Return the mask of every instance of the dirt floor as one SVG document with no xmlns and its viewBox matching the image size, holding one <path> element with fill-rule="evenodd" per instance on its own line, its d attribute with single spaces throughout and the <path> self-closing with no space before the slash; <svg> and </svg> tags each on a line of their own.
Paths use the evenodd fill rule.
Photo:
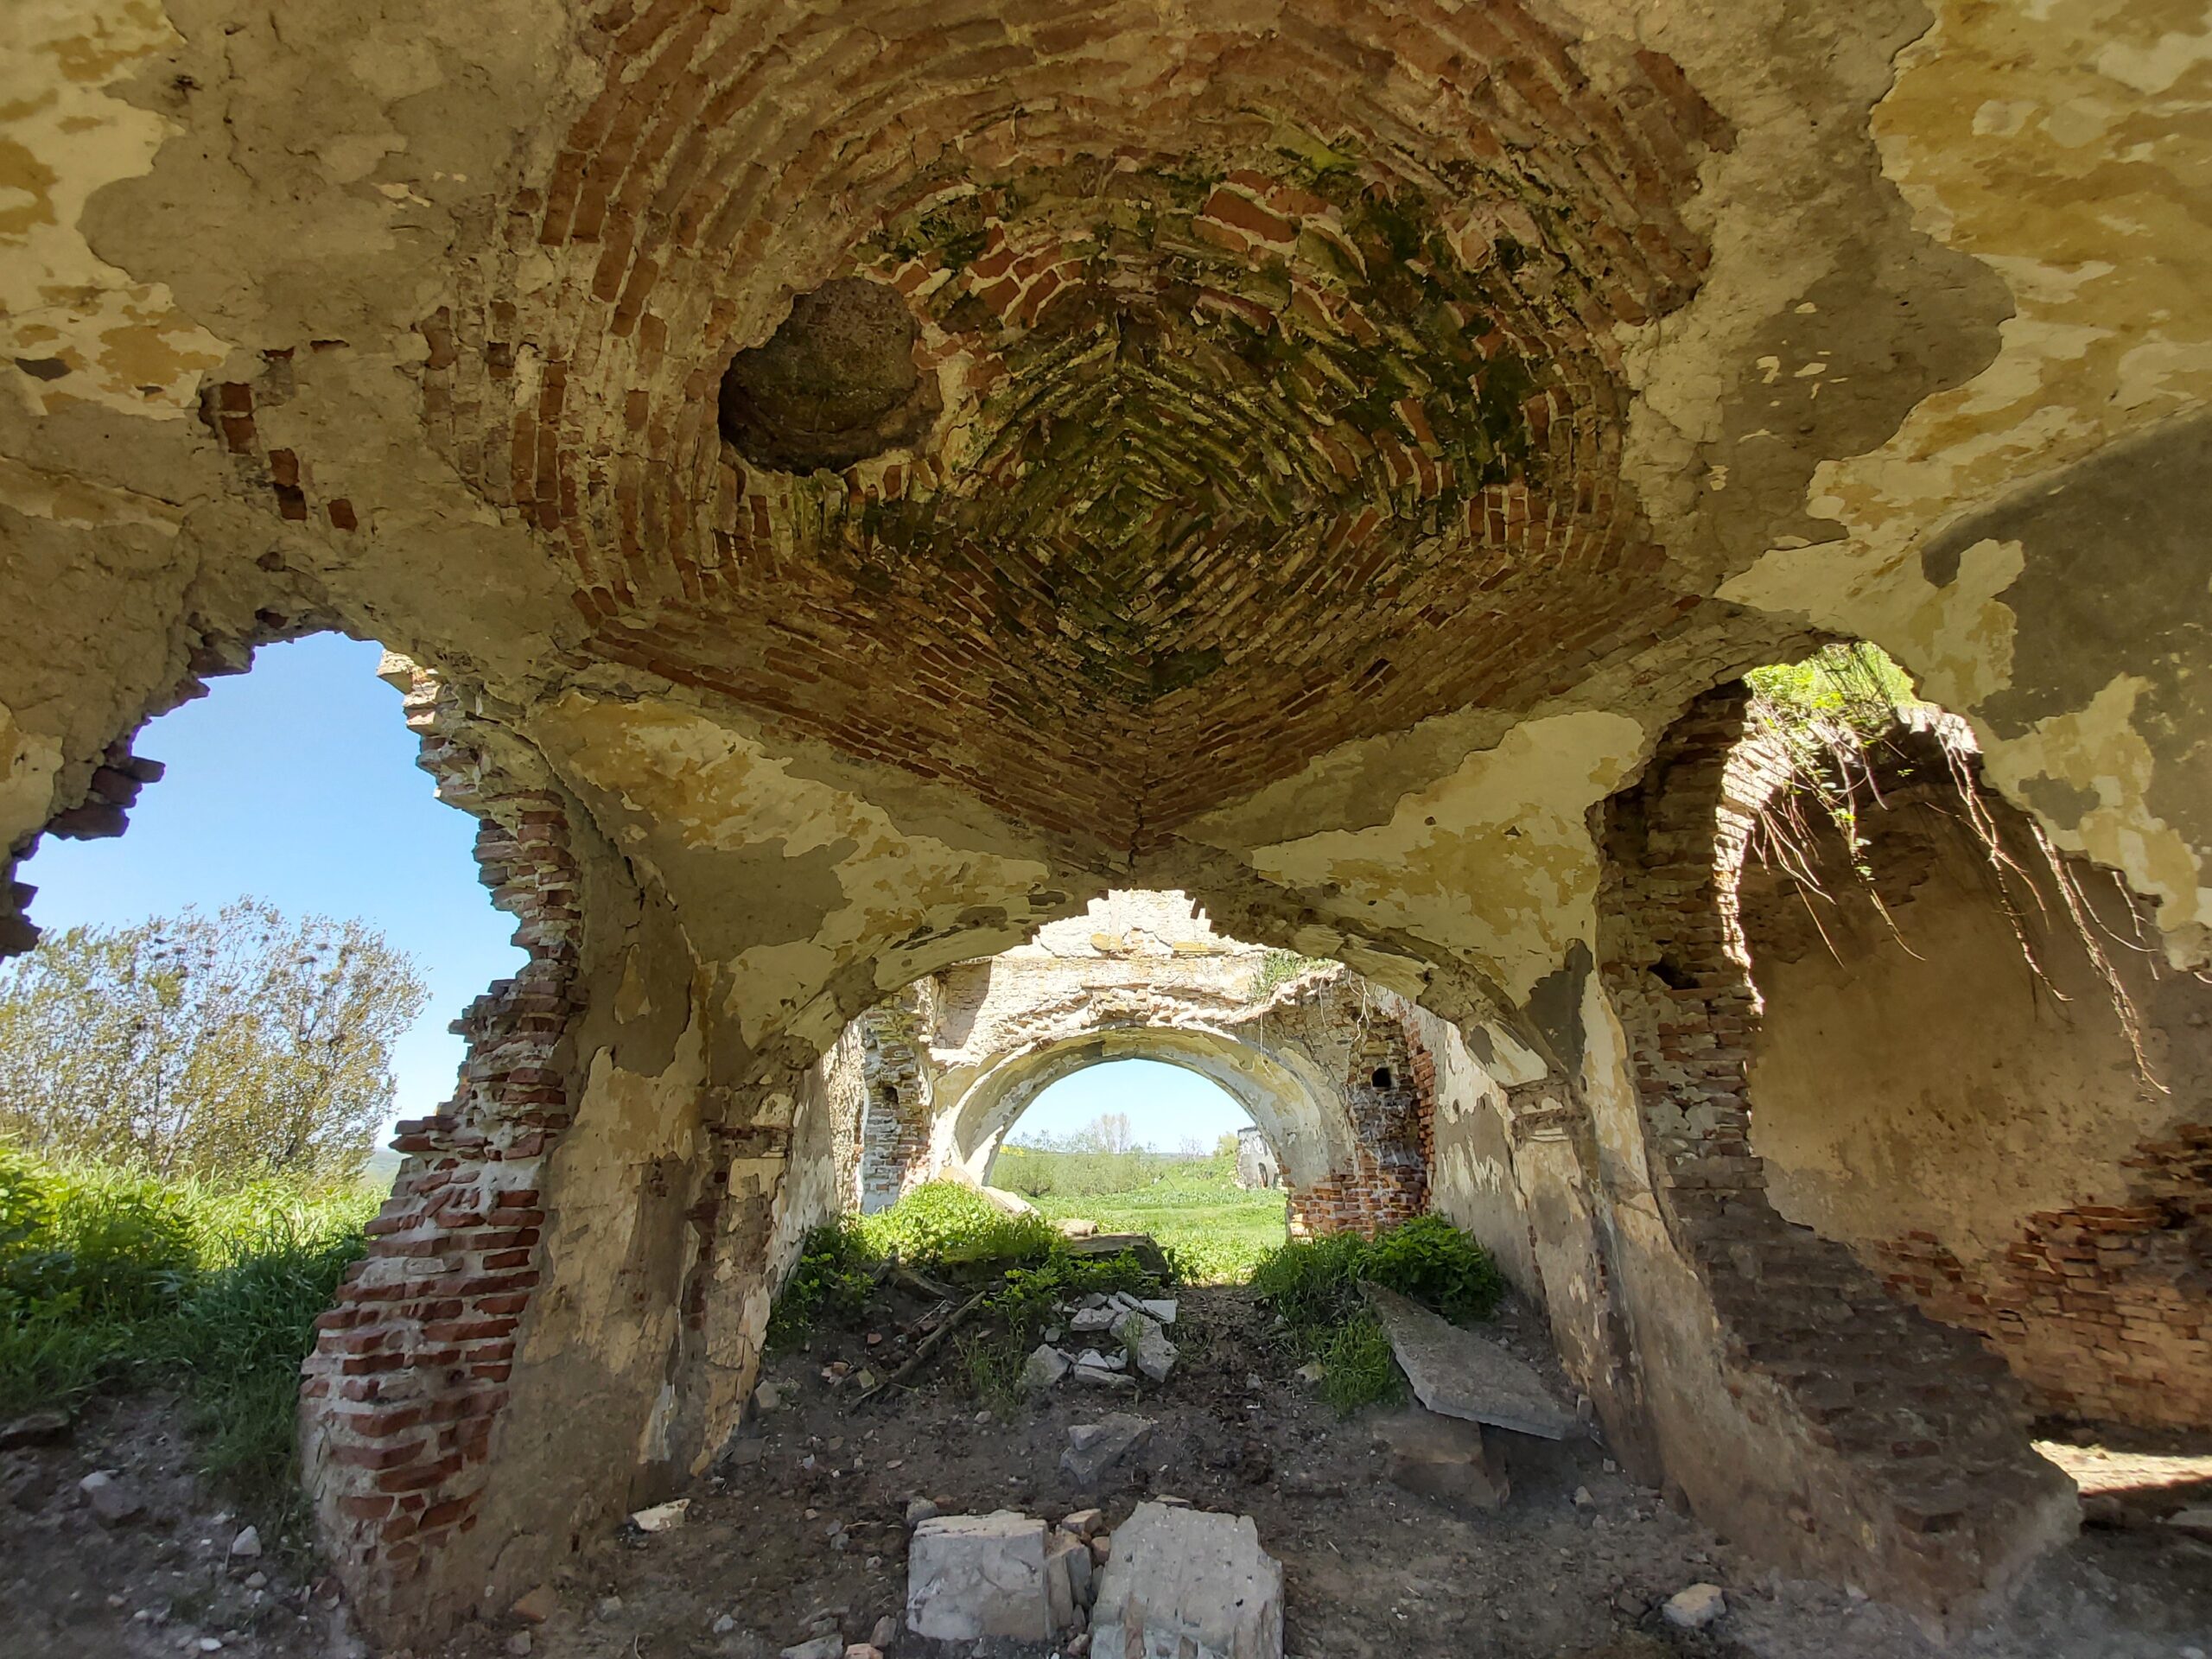
<svg viewBox="0 0 2212 1659">
<path fill-rule="evenodd" d="M 1262 1317 L 1243 1291 L 1199 1290 L 1182 1295 L 1176 1373 L 1135 1402 L 1078 1391 L 1071 1382 L 1006 1421 L 977 1409 L 951 1354 L 915 1389 L 855 1406 L 855 1381 L 826 1376 L 833 1362 L 886 1371 L 902 1343 L 887 1315 L 873 1348 L 858 1332 L 773 1361 L 768 1375 L 790 1403 L 752 1422 L 720 1471 L 696 1484 L 684 1525 L 649 1538 L 626 1529 L 601 1538 L 549 1586 L 550 1616 L 535 1624 L 505 1616 L 460 1632 L 434 1659 L 774 1659 L 780 1649 L 833 1631 L 856 1643 L 902 1607 L 907 1504 L 925 1497 L 949 1513 L 1014 1507 L 1056 1519 L 1082 1502 L 1058 1469 L 1069 1425 L 1126 1408 L 1157 1422 L 1147 1450 L 1097 1501 L 1110 1529 L 1145 1495 L 1250 1515 L 1286 1572 L 1286 1651 L 1294 1659 L 1656 1658 L 1672 1654 L 1786 1659 L 1911 1659 L 1943 1651 L 1979 1659 L 2212 1659 L 2212 1548 L 2162 1523 L 2174 1508 L 2212 1501 L 2212 1446 L 2173 1442 L 2047 1446 L 2085 1481 L 2094 1527 L 2039 1567 L 2012 1612 L 1945 1651 L 1930 1645 L 1906 1618 L 1837 1586 L 1782 1580 L 1613 1469 L 1596 1440 L 1510 1440 L 1511 1498 L 1501 1512 L 1465 1519 L 1388 1484 L 1365 1418 L 1338 1419 L 1268 1346 Z M 221 1651 L 276 1659 L 356 1659 L 364 1653 L 322 1585 L 277 1559 L 229 1556 L 237 1527 L 181 1472 L 187 1451 L 167 1402 L 143 1399 L 90 1414 L 67 1443 L 0 1453 L 0 1655 L 66 1658 Z M 121 1468 L 145 1499 L 145 1514 L 111 1527 L 95 1517 L 76 1483 L 97 1468 Z M 1725 1587 L 1730 1611 L 1707 1633 L 1673 1632 L 1657 1613 L 1666 1597 L 1701 1580 Z M 1527 1358 L 1549 1365 L 1527 1313 L 1509 1306 L 1499 1328 Z"/>
</svg>

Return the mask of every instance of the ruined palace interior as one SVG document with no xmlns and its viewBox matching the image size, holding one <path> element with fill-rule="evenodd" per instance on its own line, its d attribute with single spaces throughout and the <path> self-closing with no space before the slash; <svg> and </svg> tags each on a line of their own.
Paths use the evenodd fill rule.
<svg viewBox="0 0 2212 1659">
<path fill-rule="evenodd" d="M 508 1606 L 586 1537 L 702 1476 L 746 1419 L 772 1294 L 807 1228 L 956 1164 L 975 1175 L 1038 1089 L 1103 1053 L 1157 1053 L 1222 1080 L 1270 1138 L 1294 1226 L 1319 1234 L 1437 1211 L 1491 1247 L 1622 1465 L 1783 1571 L 1850 1586 L 1953 1632 L 1999 1607 L 2080 1523 L 2072 1483 L 2030 1446 L 2032 1419 L 2212 1429 L 2212 33 L 2162 0 L 1756 0 L 1706 8 L 1637 0 L 1059 0 L 1046 5 L 728 0 L 11 0 L 0 40 L 0 853 L 11 874 L 42 837 L 119 835 L 148 773 L 133 734 L 268 644 L 330 629 L 380 644 L 443 800 L 478 818 L 477 860 L 530 961 L 466 1010 L 470 1055 L 450 1105 L 403 1128 L 399 1181 L 306 1370 L 300 1426 L 320 1548 L 365 1630 L 397 1644 Z M 1789 772 L 1741 678 L 1843 639 L 1880 645 L 1942 714 L 1883 751 L 1852 848 L 1817 814 L 1772 842 Z M 1336 963 L 1248 1005 L 1220 975 L 1268 949 Z M 35 942 L 35 895 L 0 879 L 0 953 Z"/>
</svg>

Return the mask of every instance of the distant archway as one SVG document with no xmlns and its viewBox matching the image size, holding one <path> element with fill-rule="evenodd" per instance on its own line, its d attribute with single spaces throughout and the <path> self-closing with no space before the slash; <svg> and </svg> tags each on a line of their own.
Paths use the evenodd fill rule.
<svg viewBox="0 0 2212 1659">
<path fill-rule="evenodd" d="M 1275 1053 L 1216 1032 L 1186 1027 L 1133 1027 L 1099 1032 L 1051 1041 L 997 1057 L 982 1070 L 955 1100 L 944 1103 L 938 1126 L 938 1160 L 960 1165 L 980 1180 L 988 1180 L 998 1151 L 1013 1126 L 1051 1085 L 1094 1065 L 1121 1059 L 1149 1059 L 1179 1066 L 1213 1083 L 1244 1110 L 1268 1139 L 1290 1185 L 1313 1185 L 1351 1153 L 1351 1127 L 1340 1107 L 1331 1109 L 1339 1090 L 1309 1058 L 1292 1052 Z"/>
</svg>

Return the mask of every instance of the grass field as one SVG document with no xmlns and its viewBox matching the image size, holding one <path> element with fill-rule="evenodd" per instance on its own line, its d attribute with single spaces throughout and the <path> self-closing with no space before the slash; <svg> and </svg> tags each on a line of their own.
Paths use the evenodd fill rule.
<svg viewBox="0 0 2212 1659">
<path fill-rule="evenodd" d="M 1192 1160 L 1141 1186 L 1116 1192 L 1076 1194 L 1040 1193 L 1030 1200 L 1052 1220 L 1081 1217 L 1096 1222 L 1103 1231 L 1145 1231 L 1174 1251 L 1185 1276 L 1196 1283 L 1243 1282 L 1263 1254 L 1283 1244 L 1286 1235 L 1287 1199 L 1280 1190 L 1240 1191 L 1228 1176 L 1225 1160 Z"/>
</svg>

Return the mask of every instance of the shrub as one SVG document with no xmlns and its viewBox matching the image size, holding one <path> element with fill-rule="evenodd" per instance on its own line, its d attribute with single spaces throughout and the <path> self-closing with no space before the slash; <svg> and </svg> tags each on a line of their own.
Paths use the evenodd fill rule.
<svg viewBox="0 0 2212 1659">
<path fill-rule="evenodd" d="M 1401 1293 L 1455 1321 L 1487 1319 L 1493 1313 L 1503 1290 L 1503 1281 L 1489 1253 L 1443 1217 L 1433 1214 L 1420 1217 L 1380 1233 L 1365 1253 L 1359 1276 Z"/>
<path fill-rule="evenodd" d="M 1129 1253 L 1102 1257 L 1074 1255 L 1062 1234 L 1042 1217 L 1009 1215 L 963 1184 L 942 1180 L 926 1184 L 885 1211 L 818 1229 L 809 1236 L 772 1310 L 767 1335 L 772 1347 L 789 1351 L 825 1321 L 848 1322 L 862 1317 L 880 1277 L 876 1269 L 894 1253 L 903 1263 L 985 1296 L 983 1306 L 956 1342 L 970 1388 L 995 1408 L 1010 1400 L 1022 1362 L 1061 1303 L 1086 1294 L 1125 1290 L 1145 1297 L 1159 1294 L 1163 1284 Z"/>
<path fill-rule="evenodd" d="M 959 1270 L 1007 1262 L 1040 1259 L 1063 1243 L 1058 1230 L 1039 1215 L 1008 1215 L 971 1187 L 953 1180 L 929 1181 L 887 1209 L 850 1223 L 868 1255 L 877 1260 L 894 1252 L 909 1265 L 967 1276 Z"/>
</svg>

